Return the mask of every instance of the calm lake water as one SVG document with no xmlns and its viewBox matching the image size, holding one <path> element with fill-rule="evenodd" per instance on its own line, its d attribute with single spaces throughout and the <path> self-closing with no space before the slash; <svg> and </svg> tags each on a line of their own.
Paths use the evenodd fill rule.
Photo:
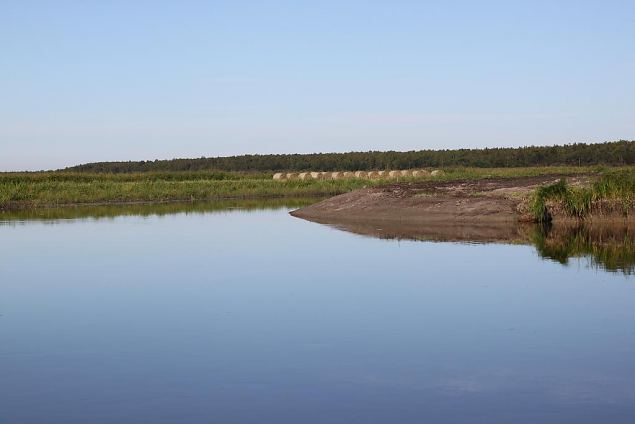
<svg viewBox="0 0 635 424">
<path fill-rule="evenodd" d="M 383 239 L 359 235 L 291 217 L 287 212 L 298 204 L 270 209 L 236 209 L 244 205 L 234 203 L 217 205 L 136 207 L 121 210 L 105 208 L 0 215 L 0 423 L 602 423 L 635 423 L 635 280 L 627 263 L 629 247 L 613 249 L 617 264 L 592 246 L 583 253 L 546 253 L 540 241 L 527 244 L 479 244 Z"/>
</svg>

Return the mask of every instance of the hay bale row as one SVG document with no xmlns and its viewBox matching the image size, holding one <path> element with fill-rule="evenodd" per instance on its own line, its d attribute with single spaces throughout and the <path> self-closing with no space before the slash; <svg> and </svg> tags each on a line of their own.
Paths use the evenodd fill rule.
<svg viewBox="0 0 635 424">
<path fill-rule="evenodd" d="M 273 175 L 273 179 L 276 180 L 285 180 L 286 178 L 286 174 L 282 173 L 276 173 Z"/>
<path fill-rule="evenodd" d="M 387 171 L 383 170 L 381 171 L 360 171 L 352 172 L 348 171 L 344 172 L 312 172 L 290 173 L 276 173 L 272 176 L 274 180 L 297 180 L 326 179 L 346 179 L 350 178 L 367 179 L 402 178 L 406 178 L 410 177 L 417 178 L 421 178 L 430 176 L 435 177 L 443 175 L 443 170 L 434 170 L 430 172 L 426 170 L 397 170 Z"/>
</svg>

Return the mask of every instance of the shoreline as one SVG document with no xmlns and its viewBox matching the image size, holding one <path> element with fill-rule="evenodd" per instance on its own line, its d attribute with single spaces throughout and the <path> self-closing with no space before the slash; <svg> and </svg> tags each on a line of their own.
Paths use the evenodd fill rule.
<svg viewBox="0 0 635 424">
<path fill-rule="evenodd" d="M 4 206 L 0 206 L 0 212 L 9 212 L 32 211 L 51 209 L 91 207 L 124 206 L 145 206 L 175 204 L 188 204 L 218 202 L 235 201 L 261 201 L 276 200 L 319 199 L 323 199 L 325 195 L 317 193 L 302 195 L 291 194 L 287 195 L 264 195 L 242 196 L 233 196 L 202 198 L 190 199 L 192 198 L 178 198 L 162 200 L 117 201 L 84 202 L 66 203 L 54 204 L 56 203 L 37 204 L 33 205 L 26 203 L 18 203 L 14 205 Z"/>
<path fill-rule="evenodd" d="M 330 198 L 318 203 L 290 212 L 292 216 L 312 221 L 334 225 L 364 221 L 391 223 L 407 223 L 411 225 L 445 224 L 460 225 L 473 225 L 528 222 L 537 222 L 531 211 L 530 201 L 538 188 L 557 183 L 564 176 L 548 175 L 535 177 L 495 178 L 471 180 L 405 182 L 365 188 Z M 599 222 L 612 223 L 635 222 L 635 213 L 624 216 L 619 199 L 598 201 L 584 218 L 567 215 L 563 208 L 556 202 L 549 203 L 549 218 L 555 222 Z M 587 187 L 598 178 L 593 175 L 566 176 L 567 184 L 575 188 Z"/>
</svg>

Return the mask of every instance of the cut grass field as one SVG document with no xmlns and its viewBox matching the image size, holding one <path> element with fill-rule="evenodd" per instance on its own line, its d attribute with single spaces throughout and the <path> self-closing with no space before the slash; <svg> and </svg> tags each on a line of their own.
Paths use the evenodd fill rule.
<svg viewBox="0 0 635 424">
<path fill-rule="evenodd" d="M 340 194 L 371 185 L 385 184 L 388 180 L 349 179 L 327 180 L 307 180 L 273 181 L 272 174 L 262 173 L 256 174 L 220 172 L 179 172 L 116 174 L 106 174 L 55 172 L 40 172 L 36 173 L 0 173 L 0 209 L 18 209 L 70 205 L 95 204 L 150 203 L 205 200 L 329 196 Z M 606 167 L 532 167 L 528 168 L 456 168 L 444 169 L 444 175 L 437 177 L 425 177 L 444 181 L 451 180 L 469 180 L 487 178 L 508 178 L 543 175 L 575 175 L 586 174 L 599 175 L 608 171 Z M 413 178 L 402 178 L 402 182 Z"/>
</svg>

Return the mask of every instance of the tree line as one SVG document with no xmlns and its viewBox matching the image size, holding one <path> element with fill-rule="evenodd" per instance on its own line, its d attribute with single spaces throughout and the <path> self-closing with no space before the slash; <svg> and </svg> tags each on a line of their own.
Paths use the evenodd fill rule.
<svg viewBox="0 0 635 424">
<path fill-rule="evenodd" d="M 408 151 L 404 152 L 390 151 L 379 151 L 336 153 L 243 155 L 239 156 L 145 161 L 107 162 L 90 163 L 67 168 L 68 171 L 107 173 L 200 171 L 212 170 L 221 171 L 256 172 L 297 171 L 328 171 L 404 169 L 439 167 L 518 167 L 564 165 L 635 165 L 635 141 L 621 141 L 591 144 L 578 143 L 553 146 L 531 146 L 515 148 L 497 148 Z"/>
</svg>

